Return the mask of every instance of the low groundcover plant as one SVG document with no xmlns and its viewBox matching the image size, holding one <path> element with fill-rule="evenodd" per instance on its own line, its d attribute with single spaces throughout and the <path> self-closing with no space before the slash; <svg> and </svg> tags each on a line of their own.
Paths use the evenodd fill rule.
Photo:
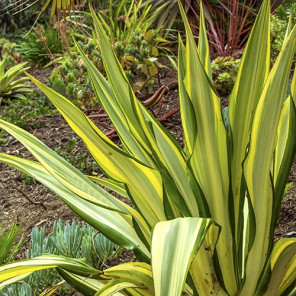
<svg viewBox="0 0 296 296">
<path fill-rule="evenodd" d="M 54 267 L 66 281 L 85 295 L 234 295 L 246 296 L 291 295 L 295 292 L 296 262 L 296 239 L 281 239 L 274 243 L 273 236 L 288 175 L 295 154 L 296 140 L 295 136 L 296 118 L 294 98 L 296 94 L 296 73 L 293 78 L 289 96 L 286 95 L 291 65 L 296 45 L 296 26 L 289 32 L 276 62 L 270 71 L 270 2 L 264 0 L 241 61 L 236 81 L 230 97 L 229 112 L 229 130 L 225 128 L 221 113 L 220 102 L 212 83 L 208 44 L 202 10 L 198 49 L 183 10 L 181 10 L 187 34 L 185 47 L 180 38 L 178 68 L 181 115 L 184 132 L 184 150 L 177 142 L 153 116 L 137 100 L 101 26 L 93 11 L 92 15 L 108 81 L 100 73 L 81 51 L 96 96 L 114 124 L 122 144 L 121 149 L 108 139 L 83 113 L 68 100 L 31 77 L 32 81 L 44 92 L 84 142 L 101 169 L 109 178 L 88 178 L 26 131 L 2 120 L 0 126 L 24 144 L 38 161 L 34 161 L 1 154 L 0 160 L 30 175 L 51 189 L 74 211 L 95 228 L 121 247 L 133 249 L 139 262 L 124 263 L 101 271 L 91 267 L 84 261 L 58 256 L 48 255 L 0 266 L 0 277 L 1 287 L 21 279 L 34 271 Z M 117 199 L 93 182 L 94 181 L 128 198 L 134 205 L 134 209 Z"/>
</svg>

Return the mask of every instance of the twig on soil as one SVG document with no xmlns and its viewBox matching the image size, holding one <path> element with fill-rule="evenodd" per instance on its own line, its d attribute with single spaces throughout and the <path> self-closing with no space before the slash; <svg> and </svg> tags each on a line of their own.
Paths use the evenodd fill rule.
<svg viewBox="0 0 296 296">
<path fill-rule="evenodd" d="M 30 122 L 35 121 L 39 119 L 44 119 L 42 118 L 50 117 L 48 118 L 52 117 L 53 114 L 42 114 L 44 115 L 35 116 L 37 117 L 27 119 L 27 122 Z"/>
<path fill-rule="evenodd" d="M 39 205 L 45 210 L 47 210 L 47 207 L 41 202 L 37 202 L 32 200 L 25 192 L 20 189 L 16 187 L 15 189 L 20 193 L 30 202 L 35 205 Z"/>
<path fill-rule="evenodd" d="M 47 219 L 45 219 L 41 221 L 34 226 L 37 227 L 41 225 L 42 224 L 47 222 Z"/>
<path fill-rule="evenodd" d="M 179 112 L 180 108 L 175 108 L 177 109 L 174 109 L 165 114 L 159 118 L 157 118 L 159 122 L 160 121 L 161 122 L 166 120 L 170 117 L 174 115 L 175 113 Z"/>
<path fill-rule="evenodd" d="M 47 207 L 42 203 L 44 202 L 38 202 L 34 201 L 23 191 L 17 187 L 17 184 L 13 189 L 17 190 L 20 193 L 31 203 L 35 205 L 39 205 L 45 210 L 47 210 Z M 17 180 L 18 176 L 13 178 L 8 178 L 4 180 L 4 183 L 8 181 L 13 181 L 17 182 Z"/>
</svg>

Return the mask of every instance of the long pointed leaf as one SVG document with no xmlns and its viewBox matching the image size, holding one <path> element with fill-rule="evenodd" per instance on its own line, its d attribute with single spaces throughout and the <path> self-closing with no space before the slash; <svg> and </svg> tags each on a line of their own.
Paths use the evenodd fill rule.
<svg viewBox="0 0 296 296">
<path fill-rule="evenodd" d="M 139 290 L 140 295 L 147 296 L 154 295 L 154 288 L 151 269 L 151 266 L 145 263 L 137 262 L 129 262 L 131 263 L 126 263 L 115 266 L 107 269 L 103 271 L 100 277 L 104 279 L 114 279 L 119 280 L 123 283 L 135 284 L 136 288 L 131 288 L 125 287 L 129 290 Z M 109 285 L 112 286 L 112 284 Z"/>
<path fill-rule="evenodd" d="M 126 119 L 129 125 L 130 130 L 134 136 L 141 144 L 147 152 L 149 154 L 151 154 L 151 145 L 148 140 L 143 128 L 147 127 L 143 115 L 139 110 L 138 104 L 133 103 L 136 99 L 130 86 L 123 70 L 112 48 L 108 38 L 106 34 L 101 26 L 99 21 L 95 14 L 95 12 L 91 9 L 94 25 L 97 37 L 101 51 L 103 59 L 106 72 L 108 77 L 114 97 L 121 108 L 125 113 Z"/>
<path fill-rule="evenodd" d="M 195 218 L 179 218 L 165 222 L 161 222 L 156 225 L 153 231 L 152 240 L 152 247 L 151 251 L 152 255 L 152 266 L 155 289 L 155 296 L 164 296 L 168 295 L 173 296 L 178 296 L 182 294 L 190 264 L 201 246 L 207 232 L 213 222 L 211 219 Z"/>
<path fill-rule="evenodd" d="M 288 291 L 292 291 L 295 287 L 296 281 L 296 239 L 280 239 L 276 244 L 272 252 L 271 256 L 270 267 L 271 271 L 271 275 L 269 283 L 267 290 L 263 296 L 273 296 L 288 295 Z"/>
<path fill-rule="evenodd" d="M 82 51 L 80 47 L 76 44 L 77 47 L 83 59 L 88 71 L 96 96 L 111 120 L 123 144 L 133 156 L 140 160 L 148 165 L 155 166 L 145 151 L 141 146 L 135 139 L 132 134 L 127 120 L 124 113 L 119 106 L 115 104 L 116 100 L 110 86 L 106 80 L 103 76 L 98 70 L 89 60 Z"/>
<path fill-rule="evenodd" d="M 296 132 L 296 112 L 293 100 L 290 96 L 286 101 L 282 109 L 279 125 L 278 131 L 277 142 L 275 151 L 274 156 L 274 162 L 272 176 L 273 174 L 273 181 L 275 190 L 274 207 L 274 212 L 273 216 L 275 221 L 277 220 L 281 206 L 281 203 L 285 188 L 286 184 L 290 171 L 291 167 L 293 163 L 296 150 L 296 137 L 294 136 Z"/>
<path fill-rule="evenodd" d="M 119 202 L 116 198 L 112 197 L 103 190 L 101 189 L 74 167 L 32 135 L 24 130 L 12 124 L 0 119 L 0 128 L 2 128 L 18 139 L 23 144 L 27 147 L 30 151 L 50 173 L 69 189 L 78 195 L 96 204 L 127 213 L 124 204 Z"/>
<path fill-rule="evenodd" d="M 203 66 L 210 80 L 212 80 L 212 76 L 211 65 L 209 47 L 209 43 L 208 41 L 206 27 L 204 14 L 202 1 L 200 1 L 200 6 L 199 4 L 200 10 L 200 27 L 199 34 L 198 49 L 198 53 L 201 60 Z"/>
<path fill-rule="evenodd" d="M 187 178 L 186 163 L 179 144 L 169 136 L 165 130 L 145 108 L 139 102 L 135 96 L 114 53 L 107 37 L 92 10 L 93 18 L 100 48 L 102 53 L 105 66 L 109 81 L 113 94 L 108 97 L 113 102 L 104 102 L 104 106 L 110 108 L 109 114 L 113 116 L 111 120 L 115 119 L 115 125 L 117 121 L 115 117 L 114 110 L 118 110 L 118 114 L 124 115 L 125 124 L 128 124 L 128 129 L 139 143 L 146 151 L 152 157 L 153 161 L 161 167 L 165 167 L 169 172 L 173 181 L 170 185 L 176 187 L 174 191 L 179 191 L 186 204 L 180 208 L 183 214 L 197 216 L 199 211 L 196 199 L 188 183 Z M 95 72 L 92 65 L 88 61 L 87 66 L 94 80 L 100 79 L 101 75 Z M 100 100 L 107 100 L 105 94 L 101 95 Z M 177 205 L 178 207 L 181 203 L 179 198 Z M 175 199 L 168 196 L 171 202 Z M 137 131 L 134 130 L 136 127 Z"/>
<path fill-rule="evenodd" d="M 243 217 L 242 212 L 244 200 L 244 190 L 241 190 L 243 169 L 242 164 L 246 156 L 246 152 L 254 113 L 256 108 L 266 80 L 269 72 L 270 54 L 270 0 L 265 0 L 261 8 L 251 33 L 243 55 L 236 80 L 233 90 L 230 97 L 229 114 L 230 127 L 232 147 L 231 168 L 231 178 L 234 209 L 234 220 L 237 249 L 241 251 L 242 237 Z"/>
<path fill-rule="evenodd" d="M 117 244 L 123 247 L 130 248 L 136 248 L 149 259 L 150 253 L 141 241 L 133 228 L 133 223 L 131 217 L 127 215 L 123 215 L 115 211 L 99 207 L 72 192 L 52 176 L 38 163 L 28 160 L 7 155 L 0 154 L 0 161 L 10 165 L 30 175 L 57 194 L 70 208 L 87 222 Z M 136 220 L 138 215 L 132 208 L 131 213 L 132 212 Z M 150 233 L 145 233 L 148 241 L 150 238 Z"/>
<path fill-rule="evenodd" d="M 193 109 L 192 103 L 186 91 L 185 87 L 184 82 L 186 75 L 186 50 L 183 44 L 180 35 L 179 37 L 179 41 L 178 72 L 178 81 L 180 106 L 180 110 L 181 116 L 184 135 L 184 148 L 187 158 L 191 157 L 195 141 L 196 141 L 197 127 L 194 110 Z"/>
<path fill-rule="evenodd" d="M 187 39 L 186 40 L 186 76 L 184 82 L 188 96 L 190 97 L 195 114 L 197 127 L 197 136 L 190 162 L 195 177 L 206 199 L 212 217 L 222 228 L 219 240 L 217 246 L 217 251 L 224 281 L 226 288 L 230 294 L 235 294 L 237 291 L 235 275 L 236 273 L 233 258 L 233 251 L 232 232 L 230 224 L 229 211 L 229 182 L 228 159 L 226 136 L 226 131 L 224 126 L 220 108 L 220 101 L 210 84 L 206 73 L 200 60 L 192 33 L 184 11 L 180 4 L 180 10 L 185 26 Z"/>
<path fill-rule="evenodd" d="M 0 267 L 0 288 L 3 288 L 7 283 L 7 281 L 15 279 L 18 280 L 20 275 L 28 275 L 32 272 L 45 269 L 52 268 L 60 267 L 64 269 L 72 272 L 79 275 L 88 276 L 98 274 L 99 271 L 86 264 L 82 260 L 67 258 L 59 256 L 49 255 L 45 255 L 43 256 L 37 257 L 27 260 L 25 260 L 5 265 Z"/>
<path fill-rule="evenodd" d="M 115 280 L 112 280 L 107 284 L 104 286 L 104 288 L 99 291 L 94 295 L 97 296 L 111 296 L 115 294 L 116 293 L 128 288 L 136 288 L 138 287 L 134 284 L 129 282 L 124 282 L 118 279 L 117 280 L 113 279 Z"/>
<path fill-rule="evenodd" d="M 67 282 L 69 284 L 84 295 L 87 296 L 94 296 L 96 292 L 100 291 L 105 285 L 107 281 L 100 280 L 93 278 L 83 276 L 72 273 L 61 268 L 57 268 L 57 269 L 59 273 Z M 125 294 L 119 293 L 115 293 L 114 296 L 120 296 Z"/>
<path fill-rule="evenodd" d="M 259 277 L 265 265 L 272 238 L 270 235 L 270 230 L 272 226 L 273 200 L 273 185 L 270 177 L 270 173 L 276 141 L 277 129 L 279 123 L 282 106 L 286 95 L 286 87 L 288 83 L 289 75 L 289 71 L 291 66 L 296 45 L 296 26 L 295 26 L 285 43 L 281 52 L 274 66 L 271 71 L 258 104 L 254 117 L 252 129 L 250 146 L 248 155 L 244 164 L 244 173 L 252 207 L 254 212 L 255 220 L 255 226 L 250 229 L 251 233 L 255 234 L 254 242 L 249 253 L 246 268 L 246 280 L 242 291 L 242 295 L 253 295 L 257 284 L 253 279 Z"/>
<path fill-rule="evenodd" d="M 91 180 L 99 184 L 100 185 L 105 187 L 115 192 L 124 197 L 128 197 L 127 193 L 123 184 L 117 182 L 103 177 L 92 176 L 88 176 Z"/>
<path fill-rule="evenodd" d="M 67 121 L 73 130 L 80 136 L 87 146 L 89 151 L 105 173 L 113 179 L 126 185 L 133 198 L 134 203 L 143 214 L 150 225 L 152 226 L 159 221 L 166 220 L 163 208 L 163 193 L 162 180 L 158 171 L 144 165 L 121 150 L 114 144 L 86 117 L 84 113 L 75 106 L 68 100 L 44 85 L 32 77 L 32 81 L 43 91 L 57 108 Z"/>
</svg>

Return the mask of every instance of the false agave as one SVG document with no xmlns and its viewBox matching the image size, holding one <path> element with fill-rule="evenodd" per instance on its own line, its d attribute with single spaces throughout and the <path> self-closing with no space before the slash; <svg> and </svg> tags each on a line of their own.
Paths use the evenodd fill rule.
<svg viewBox="0 0 296 296">
<path fill-rule="evenodd" d="M 98 100 L 112 121 L 123 145 L 119 148 L 110 140 L 77 108 L 68 100 L 31 77 L 32 81 L 45 93 L 85 144 L 107 178 L 88 178 L 26 131 L 2 120 L 0 126 L 24 144 L 38 161 L 27 160 L 4 154 L 0 154 L 0 160 L 31 175 L 53 191 L 74 211 L 86 221 L 120 246 L 134 250 L 139 262 L 127 263 L 99 271 L 78 260 L 54 256 L 44 256 L 25 261 L 21 261 L 0 267 L 0 278 L 1 286 L 14 282 L 36 270 L 56 267 L 64 279 L 86 295 L 182 295 L 233 295 L 248 296 L 289 295 L 295 292 L 296 258 L 296 239 L 280 239 L 275 244 L 273 236 L 288 175 L 295 155 L 296 139 L 296 115 L 295 111 L 296 79 L 294 75 L 288 97 L 287 90 L 291 66 L 296 45 L 296 26 L 288 34 L 280 54 L 274 66 L 270 70 L 270 2 L 266 0 L 263 3 L 244 52 L 235 85 L 230 97 L 229 110 L 229 129 L 225 127 L 220 106 L 220 100 L 211 83 L 209 51 L 202 10 L 199 43 L 197 48 L 183 9 L 181 10 L 186 30 L 186 47 L 180 39 L 178 66 L 180 107 L 184 134 L 184 149 L 170 134 L 137 100 L 101 26 L 92 10 L 94 24 L 108 80 L 102 75 L 80 50 Z M 93 182 L 97 182 L 130 199 L 134 207 L 127 205 L 105 191 Z"/>
</svg>

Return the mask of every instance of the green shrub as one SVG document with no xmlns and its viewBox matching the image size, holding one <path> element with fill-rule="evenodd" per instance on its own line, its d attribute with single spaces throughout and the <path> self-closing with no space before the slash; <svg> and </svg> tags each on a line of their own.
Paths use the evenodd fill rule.
<svg viewBox="0 0 296 296">
<path fill-rule="evenodd" d="M 39 67 L 45 66 L 47 64 L 53 59 L 59 56 L 63 53 L 63 49 L 61 40 L 59 38 L 58 32 L 55 28 L 48 27 L 45 31 L 43 27 L 40 27 L 35 29 L 25 37 L 24 41 L 19 44 L 16 48 L 17 52 L 19 52 L 23 60 L 27 61 L 33 64 L 34 66 Z"/>
<path fill-rule="evenodd" d="M 275 14 L 281 21 L 285 21 L 286 23 L 290 16 L 291 14 L 292 20 L 292 25 L 295 25 L 296 23 L 296 4 L 294 0 L 290 1 L 291 0 L 284 0 L 282 4 L 276 9 Z"/>
<path fill-rule="evenodd" d="M 161 65 L 158 61 L 159 51 L 159 45 L 157 39 L 158 35 L 158 31 L 150 30 L 146 33 L 142 33 L 140 29 L 136 31 L 131 33 L 131 37 L 129 41 L 120 41 L 116 42 L 114 47 L 118 58 L 122 67 L 125 71 L 129 80 L 132 85 L 134 90 L 138 90 L 143 88 L 146 84 L 148 79 L 150 87 L 154 82 L 153 78 L 151 79 L 154 75 L 158 73 L 158 67 L 161 67 Z"/>
<path fill-rule="evenodd" d="M 273 62 L 275 60 L 281 50 L 285 35 L 286 30 L 287 28 L 287 24 L 288 24 L 286 20 L 284 21 L 280 19 L 277 15 L 272 15 L 271 18 L 271 57 L 273 58 Z"/>
<path fill-rule="evenodd" d="M 54 113 L 53 106 L 49 100 L 43 95 L 39 93 L 32 92 L 30 98 L 20 99 L 15 99 L 12 104 L 7 104 L 2 110 L 2 114 L 0 117 L 24 129 L 29 130 L 35 128 L 40 127 L 45 124 L 45 122 L 39 123 L 38 121 L 38 117 L 45 115 Z M 4 131 L 0 131 L 0 144 L 4 145 L 6 142 L 6 135 L 7 135 Z"/>
<path fill-rule="evenodd" d="M 53 70 L 51 75 L 49 79 L 50 86 L 56 91 L 61 94 L 69 98 L 74 103 L 82 109 L 86 109 L 88 107 L 93 106 L 95 102 L 89 79 L 84 67 L 81 62 L 80 58 L 72 59 L 68 58 L 59 66 Z"/>
<path fill-rule="evenodd" d="M 280 51 L 282 47 L 285 38 L 286 32 L 288 25 L 289 16 L 291 16 L 291 26 L 295 25 L 296 23 L 296 3 L 292 3 L 292 4 L 286 6 L 282 5 L 279 7 L 271 17 L 271 53 L 272 61 L 274 62 Z"/>
<path fill-rule="evenodd" d="M 25 100 L 15 100 L 14 103 L 4 107 L 3 110 L 3 118 L 8 121 L 17 125 L 18 126 L 27 130 L 35 128 L 40 127 L 40 124 L 36 124 L 35 122 L 39 116 L 53 113 L 53 109 L 52 105 L 45 97 L 40 95 L 34 92 L 31 99 L 26 98 Z M 36 98 L 36 96 L 40 96 L 40 99 Z M 44 124 L 46 123 L 41 123 L 41 125 Z"/>
<path fill-rule="evenodd" d="M 168 53 L 166 46 L 167 41 L 160 36 L 160 28 L 156 29 L 151 29 L 157 12 L 150 13 L 152 5 L 148 2 L 144 3 L 143 1 L 138 2 L 123 0 L 118 6 L 115 0 L 110 0 L 109 9 L 105 11 L 99 11 L 98 15 L 106 32 L 110 38 L 114 49 L 120 61 L 121 66 L 126 73 L 129 80 L 132 85 L 134 90 L 140 90 L 148 84 L 148 89 L 152 87 L 154 81 L 152 77 L 158 73 L 158 69 L 161 65 L 158 61 L 159 51 L 164 51 Z M 96 52 L 98 47 L 96 46 Z"/>
<path fill-rule="evenodd" d="M 0 38 L 0 59 L 3 59 L 5 56 L 7 59 L 7 67 L 10 67 L 14 65 L 18 62 L 20 61 L 20 56 L 16 51 L 15 49 L 17 45 L 15 42 L 11 42 L 7 39 L 3 38 Z"/>
<path fill-rule="evenodd" d="M 232 90 L 237 76 L 238 70 L 240 63 L 240 59 L 235 59 L 232 57 L 220 57 L 212 61 L 211 65 L 213 81 L 214 85 L 220 96 L 226 96 L 230 94 Z"/>
</svg>

